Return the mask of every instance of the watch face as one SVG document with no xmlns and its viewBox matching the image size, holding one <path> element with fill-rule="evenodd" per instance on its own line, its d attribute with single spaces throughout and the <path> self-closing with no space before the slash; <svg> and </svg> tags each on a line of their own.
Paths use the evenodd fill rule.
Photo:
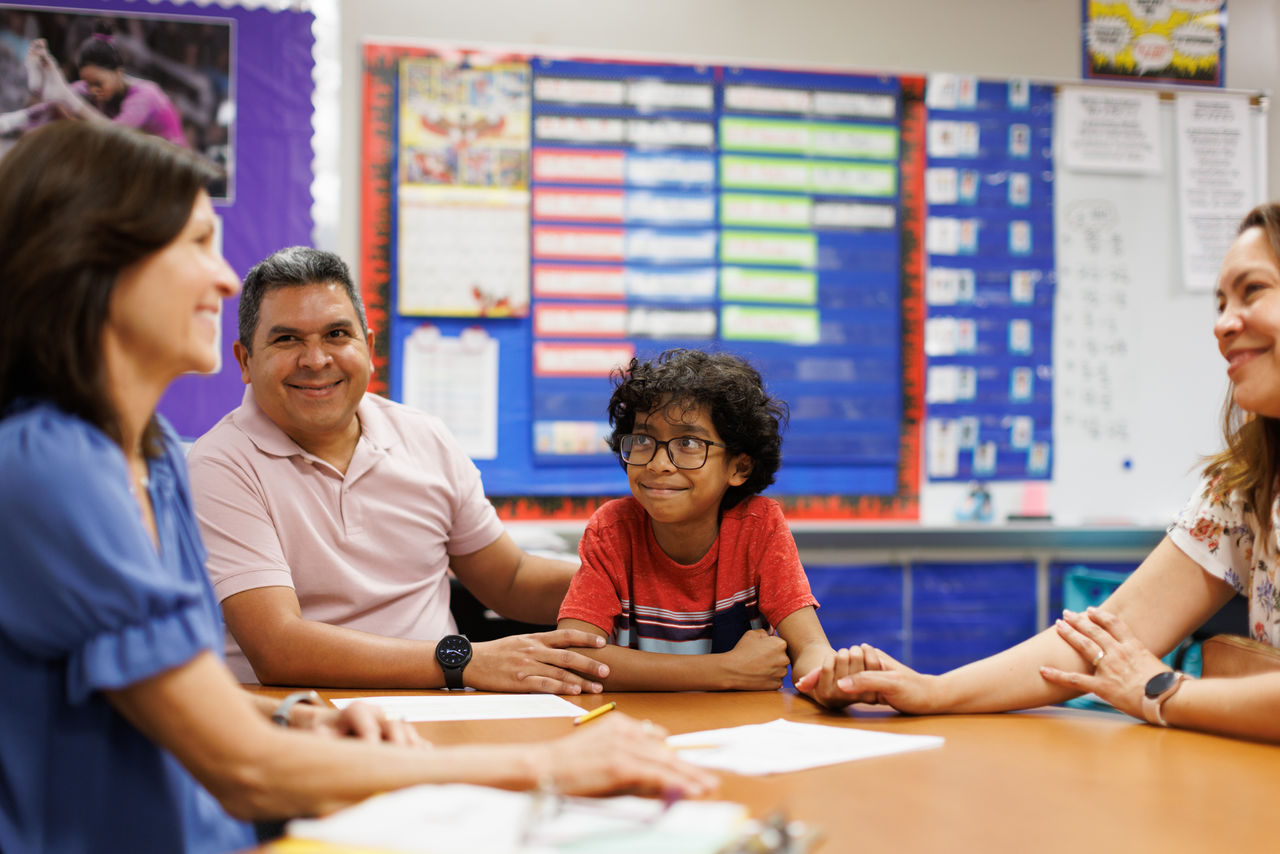
<svg viewBox="0 0 1280 854">
<path fill-rule="evenodd" d="M 1147 683 L 1145 689 L 1145 693 L 1147 697 L 1154 698 L 1158 697 L 1171 687 L 1175 683 L 1177 676 L 1176 671 L 1164 671 L 1151 678 Z"/>
<path fill-rule="evenodd" d="M 471 644 L 466 638 L 458 635 L 450 635 L 440 640 L 436 647 L 436 658 L 444 667 L 459 667 L 467 663 L 471 654 Z"/>
</svg>

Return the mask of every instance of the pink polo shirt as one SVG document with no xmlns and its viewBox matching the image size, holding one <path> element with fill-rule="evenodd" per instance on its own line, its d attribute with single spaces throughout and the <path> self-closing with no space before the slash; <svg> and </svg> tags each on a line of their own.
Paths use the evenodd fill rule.
<svg viewBox="0 0 1280 854">
<path fill-rule="evenodd" d="M 208 568 L 219 601 L 245 590 L 274 586 L 295 588 L 303 618 L 393 637 L 434 640 L 457 629 L 451 615 L 447 572 L 450 554 L 470 554 L 497 541 L 504 528 L 484 494 L 479 472 L 439 419 L 369 393 L 357 407 L 362 433 L 345 476 L 324 461 L 302 450 L 261 411 L 249 387 L 241 404 L 194 444 L 188 456 L 196 512 L 209 553 Z M 227 663 L 241 681 L 257 681 L 251 667 L 228 632 Z"/>
</svg>

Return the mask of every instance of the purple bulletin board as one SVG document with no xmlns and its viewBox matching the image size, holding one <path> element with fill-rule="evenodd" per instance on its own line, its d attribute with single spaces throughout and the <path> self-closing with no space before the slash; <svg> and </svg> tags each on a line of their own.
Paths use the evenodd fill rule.
<svg viewBox="0 0 1280 854">
<path fill-rule="evenodd" d="M 26 39 L 47 37 L 53 56 L 75 74 L 68 56 L 69 34 L 103 19 L 145 48 L 135 52 L 157 57 L 144 68 L 131 68 L 126 56 L 126 72 L 164 82 L 166 66 L 171 79 L 198 75 L 214 82 L 218 125 L 226 130 L 225 140 L 193 139 L 200 132 L 184 119 L 194 148 L 226 163 L 228 176 L 225 192 L 213 192 L 215 209 L 222 219 L 224 255 L 239 275 L 282 246 L 312 243 L 312 179 L 313 14 L 305 12 L 121 0 L 82 2 L 30 0 L 19 3 L 0 3 L 0 66 Z M 236 335 L 236 299 L 225 302 L 222 320 L 222 369 L 213 376 L 185 376 L 174 382 L 158 407 L 183 438 L 197 438 L 240 402 L 244 388 L 230 348 Z M 171 96 L 181 100 L 172 79 Z M 220 55 L 229 35 L 229 52 Z M 199 31 L 199 47 L 191 43 Z"/>
</svg>

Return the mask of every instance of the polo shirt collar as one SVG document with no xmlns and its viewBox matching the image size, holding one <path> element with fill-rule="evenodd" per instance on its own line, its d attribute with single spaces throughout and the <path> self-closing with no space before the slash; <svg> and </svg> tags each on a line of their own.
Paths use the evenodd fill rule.
<svg viewBox="0 0 1280 854">
<path fill-rule="evenodd" d="M 361 424 L 362 438 L 375 448 L 384 451 L 400 443 L 401 437 L 390 421 L 379 402 L 381 399 L 376 395 L 366 392 L 357 407 L 357 412 Z"/>
<path fill-rule="evenodd" d="M 302 456 L 308 458 L 314 457 L 305 451 L 265 414 L 257 402 L 250 384 L 245 389 L 241 406 L 233 414 L 233 421 L 260 451 L 278 457 Z M 361 426 L 361 439 L 375 449 L 386 450 L 399 443 L 400 438 L 370 393 L 366 393 L 358 404 L 357 411 Z"/>
</svg>

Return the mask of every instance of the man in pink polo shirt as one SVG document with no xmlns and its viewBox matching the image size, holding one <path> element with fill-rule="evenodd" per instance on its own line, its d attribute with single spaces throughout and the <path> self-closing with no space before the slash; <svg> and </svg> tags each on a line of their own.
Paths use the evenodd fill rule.
<svg viewBox="0 0 1280 854">
<path fill-rule="evenodd" d="M 249 271 L 239 305 L 239 338 L 233 347 L 247 387 L 243 402 L 196 442 L 188 455 L 195 506 L 209 555 L 208 566 L 229 629 L 227 662 L 242 681 L 336 687 L 389 688 L 472 687 L 488 691 L 598 692 L 608 669 L 569 648 L 598 645 L 599 638 L 583 632 L 558 630 L 473 644 L 458 635 L 450 610 L 448 569 L 487 606 L 512 619 L 552 625 L 576 566 L 524 553 L 506 534 L 482 487 L 479 473 L 439 419 L 367 392 L 371 340 L 361 303 L 345 264 L 332 253 L 294 246 L 276 253 Z"/>
</svg>

